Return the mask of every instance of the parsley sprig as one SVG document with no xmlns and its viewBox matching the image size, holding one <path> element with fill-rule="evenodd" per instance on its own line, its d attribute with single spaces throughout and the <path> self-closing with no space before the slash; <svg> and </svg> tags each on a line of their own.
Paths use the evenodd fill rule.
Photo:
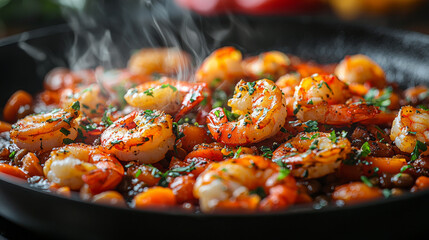
<svg viewBox="0 0 429 240">
<path fill-rule="evenodd" d="M 377 94 L 378 96 L 380 90 L 372 87 L 364 97 L 365 100 L 368 105 L 373 105 L 379 107 L 381 111 L 386 111 L 388 106 L 390 106 L 391 102 L 390 98 L 392 94 L 393 90 L 391 86 L 389 86 L 383 90 L 383 94 L 382 95 L 377 97 Z"/>
</svg>

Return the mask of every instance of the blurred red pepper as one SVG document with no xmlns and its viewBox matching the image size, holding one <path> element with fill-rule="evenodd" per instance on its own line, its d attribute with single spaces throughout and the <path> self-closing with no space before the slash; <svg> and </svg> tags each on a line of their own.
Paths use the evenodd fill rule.
<svg viewBox="0 0 429 240">
<path fill-rule="evenodd" d="M 211 15 L 228 12 L 232 12 L 257 15 L 272 14 L 296 14 L 314 11 L 320 8 L 322 4 L 322 0 L 175 0 L 179 5 L 192 10 L 201 14 Z"/>
</svg>

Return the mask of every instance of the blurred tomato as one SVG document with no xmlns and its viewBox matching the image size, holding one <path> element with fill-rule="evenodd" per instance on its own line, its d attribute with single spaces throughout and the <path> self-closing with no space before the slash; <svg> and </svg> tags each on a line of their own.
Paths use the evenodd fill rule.
<svg viewBox="0 0 429 240">
<path fill-rule="evenodd" d="M 235 12 L 260 15 L 261 14 L 301 13 L 315 10 L 321 6 L 321 0 L 176 0 L 177 3 L 183 7 L 188 8 L 201 14 L 217 14 L 225 12 Z"/>
<path fill-rule="evenodd" d="M 236 8 L 241 12 L 251 14 L 257 14 L 290 13 L 301 13 L 313 10 L 320 6 L 321 2 L 320 0 L 235 0 Z"/>
<path fill-rule="evenodd" d="M 221 13 L 229 11 L 234 11 L 235 4 L 235 0 L 175 0 L 177 4 L 183 7 L 188 8 L 201 14 L 208 14 L 208 15 Z"/>
</svg>

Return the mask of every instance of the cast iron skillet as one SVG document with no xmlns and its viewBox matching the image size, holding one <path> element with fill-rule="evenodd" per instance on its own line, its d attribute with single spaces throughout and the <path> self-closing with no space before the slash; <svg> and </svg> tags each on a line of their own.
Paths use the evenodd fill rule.
<svg viewBox="0 0 429 240">
<path fill-rule="evenodd" d="M 411 237 L 422 233 L 426 226 L 425 221 L 418 220 L 420 216 L 426 217 L 429 213 L 429 192 L 424 191 L 413 194 L 348 206 L 340 207 L 329 206 L 316 211 L 310 207 L 294 207 L 286 211 L 269 213 L 204 215 L 174 210 L 140 210 L 119 208 L 92 204 L 74 198 L 70 199 L 32 188 L 15 179 L 0 174 L 0 215 L 45 237 L 78 239 L 143 238 L 150 236 L 159 237 L 224 239 L 239 233 L 240 239 L 261 237 L 265 238 L 318 237 L 364 238 L 371 237 Z M 252 54 L 267 50 L 276 49 L 308 59 L 313 59 L 322 63 L 338 62 L 346 55 L 360 53 L 365 54 L 376 60 L 385 70 L 390 81 L 396 81 L 405 87 L 421 83 L 427 83 L 429 74 L 429 52 L 424 50 L 429 49 L 429 36 L 416 33 L 387 29 L 375 29 L 354 25 L 303 17 L 304 18 L 254 18 L 244 19 L 251 30 L 237 26 L 227 25 L 231 29 L 221 40 L 213 38 L 212 29 L 214 22 L 221 27 L 229 21 L 214 19 L 200 20 L 197 25 L 203 31 L 210 50 L 218 46 L 233 45 L 239 48 L 246 54 Z M 0 91 L 0 105 L 3 106 L 9 96 L 18 88 L 34 93 L 42 89 L 42 77 L 49 70 L 56 66 L 67 65 L 66 49 L 69 49 L 74 37 L 69 28 L 63 25 L 48 28 L 12 37 L 0 41 L 0 68 L 3 86 Z M 119 41 L 117 46 L 128 47 L 123 42 Z M 185 49 L 189 50 L 188 45 L 181 41 Z M 121 56 L 127 60 L 129 52 Z M 46 59 L 38 50 L 47 55 Z M 31 52 L 32 58 L 25 52 Z"/>
</svg>

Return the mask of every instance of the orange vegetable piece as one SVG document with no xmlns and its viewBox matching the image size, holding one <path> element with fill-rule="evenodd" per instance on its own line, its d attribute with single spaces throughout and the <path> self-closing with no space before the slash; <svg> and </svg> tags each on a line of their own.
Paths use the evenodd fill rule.
<svg viewBox="0 0 429 240">
<path fill-rule="evenodd" d="M 176 198 L 172 190 L 168 188 L 160 187 L 153 187 L 146 191 L 135 196 L 134 199 L 135 207 L 138 208 L 159 207 L 172 206 L 176 205 Z"/>
<path fill-rule="evenodd" d="M 343 200 L 346 204 L 351 203 L 361 202 L 383 197 L 382 191 L 378 188 L 370 187 L 364 183 L 360 182 L 352 182 L 352 183 L 341 185 L 336 187 L 332 195 L 332 198 L 337 201 L 338 200 Z"/>
<path fill-rule="evenodd" d="M 17 114 L 21 106 L 30 105 L 31 105 L 33 100 L 32 96 L 28 93 L 22 90 L 19 90 L 13 94 L 9 99 L 6 104 L 3 110 L 3 119 L 8 122 L 15 122 L 17 119 Z"/>
<path fill-rule="evenodd" d="M 398 173 L 400 172 L 402 167 L 406 165 L 407 165 L 406 159 L 402 158 L 396 158 L 374 157 L 369 157 L 365 159 L 369 164 L 370 165 L 365 165 L 365 164 L 362 166 L 363 170 L 363 174 L 367 176 L 371 176 L 374 172 L 375 171 L 374 169 L 378 168 L 377 174 L 385 173 L 389 173 L 393 174 Z"/>
<path fill-rule="evenodd" d="M 178 139 L 182 144 L 182 148 L 186 150 L 188 153 L 192 151 L 194 146 L 198 144 L 207 143 L 209 143 L 214 142 L 208 134 L 207 131 L 208 130 L 203 127 L 186 124 L 184 124 L 179 126 L 179 131 L 180 131 L 184 134 L 182 138 Z"/>
<path fill-rule="evenodd" d="M 417 190 L 421 190 L 429 188 L 429 177 L 423 176 L 421 176 L 417 178 L 415 184 L 415 188 L 416 186 Z"/>
<path fill-rule="evenodd" d="M 3 173 L 16 177 L 23 179 L 27 179 L 28 177 L 28 175 L 23 171 L 19 168 L 15 166 L 13 166 L 6 164 L 0 164 L 0 172 Z"/>
<path fill-rule="evenodd" d="M 31 152 L 28 152 L 23 158 L 22 160 L 23 164 L 22 169 L 27 172 L 29 176 L 44 176 L 42 167 L 39 160 L 35 154 Z"/>
</svg>

